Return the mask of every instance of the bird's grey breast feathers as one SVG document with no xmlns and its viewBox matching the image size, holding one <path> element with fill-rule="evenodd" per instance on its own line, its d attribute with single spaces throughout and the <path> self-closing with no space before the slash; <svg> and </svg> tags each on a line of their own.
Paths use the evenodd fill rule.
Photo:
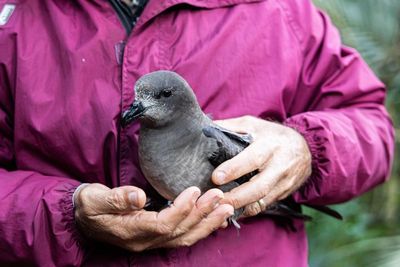
<svg viewBox="0 0 400 267">
<path fill-rule="evenodd" d="M 191 186 L 198 186 L 203 192 L 215 186 L 211 182 L 211 176 L 214 166 L 209 162 L 208 157 L 211 151 L 215 151 L 218 147 L 216 141 L 211 139 L 207 138 L 199 130 L 199 134 L 190 136 L 190 139 L 178 138 L 171 136 L 164 136 L 164 138 L 155 137 L 150 134 L 141 135 L 141 139 L 139 145 L 139 155 L 141 168 L 146 178 L 159 193 L 169 200 L 172 200 L 185 189 Z"/>
</svg>

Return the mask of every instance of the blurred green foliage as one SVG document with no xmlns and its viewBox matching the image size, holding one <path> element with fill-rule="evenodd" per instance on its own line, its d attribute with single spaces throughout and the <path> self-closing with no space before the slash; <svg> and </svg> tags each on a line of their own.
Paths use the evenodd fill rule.
<svg viewBox="0 0 400 267">
<path fill-rule="evenodd" d="M 310 245 L 310 267 L 363 266 L 385 266 L 389 267 L 400 266 L 400 218 L 399 214 L 400 194 L 399 190 L 400 166 L 400 158 L 397 152 L 390 181 L 376 189 L 354 200 L 344 204 L 334 206 L 346 219 L 342 222 L 337 221 L 309 210 L 304 211 L 315 218 L 308 226 Z M 400 0 L 329 0 L 314 0 L 315 4 L 327 12 L 340 31 L 344 43 L 357 49 L 375 72 L 388 87 L 388 93 L 386 103 L 388 109 L 392 116 L 396 130 L 396 150 L 399 151 L 400 123 Z"/>
</svg>

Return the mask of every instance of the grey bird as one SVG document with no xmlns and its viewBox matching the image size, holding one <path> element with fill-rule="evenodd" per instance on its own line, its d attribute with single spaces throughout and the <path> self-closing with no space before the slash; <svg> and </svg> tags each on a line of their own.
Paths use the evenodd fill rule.
<svg viewBox="0 0 400 267">
<path fill-rule="evenodd" d="M 235 133 L 216 125 L 201 109 L 193 91 L 187 82 L 175 72 L 167 71 L 156 71 L 143 76 L 135 83 L 135 100 L 128 110 L 122 114 L 122 124 L 125 128 L 135 119 L 139 119 L 141 126 L 139 136 L 139 156 L 140 166 L 145 177 L 160 195 L 170 201 L 174 200 L 182 191 L 191 186 L 198 186 L 203 193 L 209 189 L 217 187 L 226 192 L 246 181 L 258 172 L 253 172 L 223 186 L 218 186 L 212 183 L 211 174 L 218 165 L 240 153 L 252 141 L 250 135 Z M 292 200 L 288 199 L 271 205 L 263 214 L 310 220 L 309 216 L 302 214 L 298 206 Z M 340 214 L 323 206 L 322 211 L 341 219 Z M 239 208 L 230 220 L 238 227 L 236 220 L 244 210 Z"/>
</svg>

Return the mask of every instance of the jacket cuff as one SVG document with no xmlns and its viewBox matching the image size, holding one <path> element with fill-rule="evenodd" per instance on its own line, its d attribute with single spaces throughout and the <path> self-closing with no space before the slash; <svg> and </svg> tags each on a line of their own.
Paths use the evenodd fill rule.
<svg viewBox="0 0 400 267">
<path fill-rule="evenodd" d="M 292 117 L 287 119 L 283 124 L 295 130 L 301 134 L 306 141 L 312 156 L 312 172 L 310 176 L 304 184 L 293 195 L 296 202 L 301 203 L 308 202 L 310 196 L 316 197 L 321 195 L 321 188 L 323 181 L 324 174 L 329 161 L 326 157 L 326 149 L 325 145 L 329 138 L 323 136 L 324 131 L 320 125 L 311 125 L 307 119 L 303 117 Z"/>
<path fill-rule="evenodd" d="M 81 185 L 77 185 L 79 186 L 74 186 L 70 188 L 65 188 L 66 192 L 62 198 L 61 198 L 59 203 L 60 209 L 62 213 L 62 222 L 66 227 L 65 226 L 66 231 L 70 233 L 72 237 L 72 240 L 74 240 L 79 248 L 83 248 L 83 247 L 86 242 L 83 236 L 79 231 L 75 221 L 75 211 L 73 199 L 75 191 L 79 188 L 80 188 Z"/>
</svg>

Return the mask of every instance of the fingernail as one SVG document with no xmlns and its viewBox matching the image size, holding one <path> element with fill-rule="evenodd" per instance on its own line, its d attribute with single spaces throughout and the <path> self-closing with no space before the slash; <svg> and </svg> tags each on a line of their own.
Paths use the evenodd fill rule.
<svg viewBox="0 0 400 267">
<path fill-rule="evenodd" d="M 131 206 L 133 209 L 137 209 L 138 208 L 137 206 L 138 200 L 138 196 L 137 192 L 133 192 L 129 193 L 128 197 L 131 204 Z"/>
<path fill-rule="evenodd" d="M 216 178 L 218 183 L 223 184 L 224 182 L 226 177 L 226 173 L 223 171 L 217 171 L 216 174 Z"/>
</svg>

